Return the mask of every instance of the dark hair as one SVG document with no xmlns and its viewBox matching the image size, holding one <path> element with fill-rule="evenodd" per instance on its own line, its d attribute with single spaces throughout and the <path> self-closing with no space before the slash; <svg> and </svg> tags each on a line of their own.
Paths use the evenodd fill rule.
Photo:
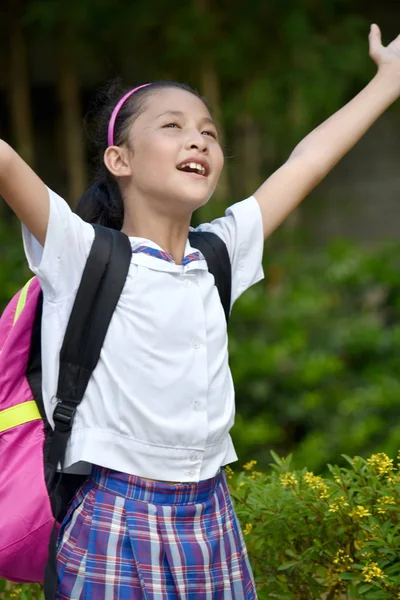
<svg viewBox="0 0 400 600">
<path fill-rule="evenodd" d="M 103 108 L 94 111 L 94 115 L 89 115 L 93 121 L 90 138 L 95 150 L 95 167 L 94 180 L 78 201 L 76 208 L 76 213 L 87 222 L 100 224 L 118 230 L 122 228 L 124 216 L 124 207 L 122 195 L 117 181 L 104 164 L 103 156 L 107 146 L 107 136 L 108 126 L 113 110 L 118 102 L 131 88 L 124 88 L 118 83 L 113 82 L 99 94 L 99 103 Z M 127 142 L 131 125 L 140 114 L 144 111 L 147 98 L 156 90 L 173 87 L 187 91 L 204 101 L 196 90 L 185 84 L 171 81 L 158 81 L 139 90 L 130 96 L 120 109 L 114 127 L 114 138 L 116 146 Z"/>
</svg>

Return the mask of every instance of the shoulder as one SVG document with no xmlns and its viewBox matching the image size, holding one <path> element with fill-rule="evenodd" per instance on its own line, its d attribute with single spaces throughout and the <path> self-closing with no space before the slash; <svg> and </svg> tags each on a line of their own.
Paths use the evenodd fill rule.
<svg viewBox="0 0 400 600">
<path fill-rule="evenodd" d="M 252 238 L 263 248 L 262 216 L 259 205 L 254 196 L 252 196 L 244 200 L 236 203 L 227 208 L 224 216 L 213 220 L 209 223 L 204 223 L 195 228 L 194 231 L 208 231 L 217 235 L 223 240 L 227 247 L 232 262 L 240 246 L 249 244 Z"/>
<path fill-rule="evenodd" d="M 67 202 L 52 190 L 48 189 L 50 209 L 48 226 L 43 247 L 30 231 L 24 225 L 23 230 L 24 249 L 31 269 L 39 278 L 48 297 L 54 299 L 61 295 L 69 294 L 75 289 L 83 271 L 84 266 L 94 239 L 94 229 L 90 224 L 85 222 L 73 212 Z"/>
<path fill-rule="evenodd" d="M 199 225 L 194 231 L 207 231 L 216 234 L 225 244 L 230 258 L 232 269 L 232 303 L 249 287 L 263 278 L 262 261 L 264 243 L 262 217 L 259 205 L 255 198 L 252 196 L 227 208 L 225 215 L 210 222 Z"/>
</svg>

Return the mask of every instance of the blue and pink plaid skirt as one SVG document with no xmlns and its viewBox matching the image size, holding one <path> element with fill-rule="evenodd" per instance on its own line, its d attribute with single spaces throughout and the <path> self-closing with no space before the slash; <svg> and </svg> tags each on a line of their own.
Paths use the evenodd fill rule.
<svg viewBox="0 0 400 600">
<path fill-rule="evenodd" d="M 75 497 L 60 530 L 57 558 L 59 583 L 57 600 L 170 600 L 175 599 L 200 600 L 257 599 L 256 591 L 241 530 L 232 506 L 224 471 L 211 479 L 195 483 L 174 484 L 150 481 L 95 466 L 90 477 Z"/>
</svg>

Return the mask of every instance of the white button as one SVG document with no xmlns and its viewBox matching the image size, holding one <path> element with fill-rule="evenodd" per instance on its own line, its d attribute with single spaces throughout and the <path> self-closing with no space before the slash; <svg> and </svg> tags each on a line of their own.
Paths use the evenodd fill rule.
<svg viewBox="0 0 400 600">
<path fill-rule="evenodd" d="M 200 403 L 196 400 L 193 403 L 193 409 L 196 411 L 200 411 L 201 409 L 202 408 Z"/>
<path fill-rule="evenodd" d="M 190 460 L 193 462 L 195 462 L 198 458 L 196 454 L 192 454 L 190 457 Z"/>
<path fill-rule="evenodd" d="M 193 338 L 191 344 L 192 342 L 192 347 L 196 349 L 199 349 L 200 347 L 200 343 L 198 339 L 197 338 Z"/>
<path fill-rule="evenodd" d="M 188 279 L 185 279 L 184 282 L 184 286 L 186 287 L 190 287 L 191 283 Z"/>
<path fill-rule="evenodd" d="M 186 472 L 185 470 L 185 475 L 190 476 L 194 476 L 195 472 L 192 470 L 187 470 Z"/>
</svg>

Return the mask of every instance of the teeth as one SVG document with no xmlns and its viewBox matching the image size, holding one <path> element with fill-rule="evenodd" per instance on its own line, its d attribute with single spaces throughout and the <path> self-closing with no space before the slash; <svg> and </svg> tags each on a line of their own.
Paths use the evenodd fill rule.
<svg viewBox="0 0 400 600">
<path fill-rule="evenodd" d="M 205 167 L 202 165 L 198 163 L 192 162 L 187 162 L 189 163 L 185 163 L 179 168 L 183 169 L 188 167 L 194 171 L 196 171 L 200 174 L 205 175 L 206 171 Z"/>
</svg>

